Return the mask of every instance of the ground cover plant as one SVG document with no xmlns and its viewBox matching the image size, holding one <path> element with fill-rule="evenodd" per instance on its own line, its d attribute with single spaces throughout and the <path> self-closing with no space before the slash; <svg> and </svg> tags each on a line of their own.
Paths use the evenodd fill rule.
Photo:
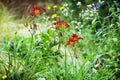
<svg viewBox="0 0 120 80">
<path fill-rule="evenodd" d="M 27 16 L 23 16 L 22 21 L 16 18 L 7 11 L 7 8 L 1 4 L 0 12 L 2 19 L 0 19 L 0 24 L 1 34 L 7 33 L 7 31 L 1 31 L 5 23 L 11 22 L 16 23 L 16 28 L 9 30 L 7 36 L 1 37 L 0 43 L 3 43 L 0 46 L 0 80 L 120 80 L 120 1 L 109 1 L 111 2 L 104 1 L 100 1 L 87 2 L 87 0 L 84 1 L 74 0 L 65 1 L 61 1 L 61 4 L 57 5 L 51 4 L 44 6 L 40 4 L 33 5 L 29 8 L 29 12 Z M 19 28 L 18 28 L 17 24 L 23 28 L 22 30 L 26 29 L 26 33 L 20 32 Z M 24 35 L 28 34 L 30 36 L 20 36 L 24 34 Z M 7 17 L 11 15 L 13 17 Z M 7 25 L 8 28 L 11 25 Z M 7 37 L 10 35 L 11 38 Z M 102 7 L 105 6 L 105 9 Z M 105 11 L 107 7 L 107 11 Z"/>
</svg>

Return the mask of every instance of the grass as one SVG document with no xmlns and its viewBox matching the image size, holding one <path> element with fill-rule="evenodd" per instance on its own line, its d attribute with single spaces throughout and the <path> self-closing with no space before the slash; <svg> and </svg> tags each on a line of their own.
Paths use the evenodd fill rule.
<svg viewBox="0 0 120 80">
<path fill-rule="evenodd" d="M 8 8 L 5 8 L 1 3 L 0 6 L 1 7 L 0 10 L 0 19 L 1 17 L 0 22 L 0 37 L 1 35 L 0 44 L 2 40 L 2 39 L 7 36 L 8 39 L 12 37 L 14 34 L 16 29 L 17 23 L 17 21 L 15 21 L 15 16 L 11 14 L 10 16 L 10 14 L 7 9 Z M 8 27 L 8 25 L 9 25 L 9 26 Z"/>
<path fill-rule="evenodd" d="M 31 16 L 29 18 L 25 18 L 23 22 L 24 27 L 20 25 L 17 24 L 19 24 L 16 20 L 13 15 L 10 15 L 6 8 L 2 7 L 0 11 L 2 19 L 0 21 L 0 36 L 3 37 L 2 34 L 6 38 L 8 38 L 12 36 L 12 39 L 9 39 L 3 40 L 3 43 L 0 49 L 0 79 L 7 80 L 40 80 L 44 79 L 49 80 L 120 80 L 119 75 L 120 68 L 119 67 L 120 56 L 119 53 L 119 42 L 120 44 L 119 38 L 120 28 L 119 30 L 120 25 L 119 23 L 120 21 L 118 16 L 120 16 L 119 12 L 119 8 L 117 8 L 118 10 L 113 12 L 109 15 L 108 16 L 113 18 L 105 21 L 103 21 L 103 18 L 99 15 L 98 11 L 91 8 L 86 9 L 79 13 L 78 19 L 71 16 L 75 14 L 71 13 L 70 18 L 66 14 L 72 10 L 70 9 L 69 11 L 69 6 L 66 6 L 67 10 L 63 11 L 58 10 L 58 6 L 52 10 L 50 10 L 50 12 L 55 13 L 61 17 L 54 16 L 56 17 L 51 19 L 51 15 L 44 15 L 46 14 Z M 18 34 L 12 34 L 12 33 L 17 30 Z M 29 33 L 29 37 L 25 37 L 28 32 Z M 14 22 L 14 25 L 9 25 Z M 24 30 L 25 32 L 28 31 L 25 35 Z M 61 12 L 63 13 L 62 16 L 61 14 L 60 16 Z M 57 22 L 52 22 L 54 21 L 59 21 Z"/>
</svg>

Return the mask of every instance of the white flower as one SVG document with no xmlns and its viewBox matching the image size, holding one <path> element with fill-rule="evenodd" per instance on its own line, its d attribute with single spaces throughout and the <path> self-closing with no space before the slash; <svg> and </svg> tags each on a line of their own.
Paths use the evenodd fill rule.
<svg viewBox="0 0 120 80">
<path fill-rule="evenodd" d="M 67 2 L 66 4 L 63 4 L 63 6 L 67 7 L 68 6 Z"/>
<path fill-rule="evenodd" d="M 99 0 L 99 3 L 102 4 L 105 2 L 103 1 Z"/>
<path fill-rule="evenodd" d="M 81 6 L 81 2 L 78 2 L 77 5 L 80 6 Z"/>
<path fill-rule="evenodd" d="M 87 5 L 88 8 L 91 8 L 93 6 L 91 5 Z"/>
</svg>

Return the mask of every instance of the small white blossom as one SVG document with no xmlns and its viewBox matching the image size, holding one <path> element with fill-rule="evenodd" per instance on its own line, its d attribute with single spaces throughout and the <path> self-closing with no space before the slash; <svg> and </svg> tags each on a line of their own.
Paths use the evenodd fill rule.
<svg viewBox="0 0 120 80">
<path fill-rule="evenodd" d="M 91 5 L 87 5 L 88 8 L 91 8 L 93 6 Z"/>
<path fill-rule="evenodd" d="M 80 6 L 81 6 L 81 2 L 78 2 L 77 5 Z"/>
<path fill-rule="evenodd" d="M 66 4 L 63 4 L 63 6 L 67 7 L 68 6 L 67 2 Z"/>
</svg>

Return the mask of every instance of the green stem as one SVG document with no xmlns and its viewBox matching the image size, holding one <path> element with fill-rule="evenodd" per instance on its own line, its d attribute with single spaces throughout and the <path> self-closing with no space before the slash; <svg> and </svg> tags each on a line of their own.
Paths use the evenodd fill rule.
<svg viewBox="0 0 120 80">
<path fill-rule="evenodd" d="M 74 71 L 76 72 L 73 74 L 77 73 L 77 68 L 76 61 L 77 57 L 76 52 L 76 48 L 75 46 L 74 50 L 75 62 L 75 67 L 74 65 L 75 69 Z"/>
<path fill-rule="evenodd" d="M 10 52 L 8 53 L 9 55 L 9 68 L 8 68 L 10 71 L 11 63 L 11 59 Z"/>
<path fill-rule="evenodd" d="M 67 80 L 67 57 L 66 50 L 66 46 L 65 49 L 65 63 L 64 61 L 65 65 L 65 80 Z"/>
<path fill-rule="evenodd" d="M 60 30 L 58 33 L 59 37 L 59 41 L 58 50 L 60 50 Z"/>
</svg>

